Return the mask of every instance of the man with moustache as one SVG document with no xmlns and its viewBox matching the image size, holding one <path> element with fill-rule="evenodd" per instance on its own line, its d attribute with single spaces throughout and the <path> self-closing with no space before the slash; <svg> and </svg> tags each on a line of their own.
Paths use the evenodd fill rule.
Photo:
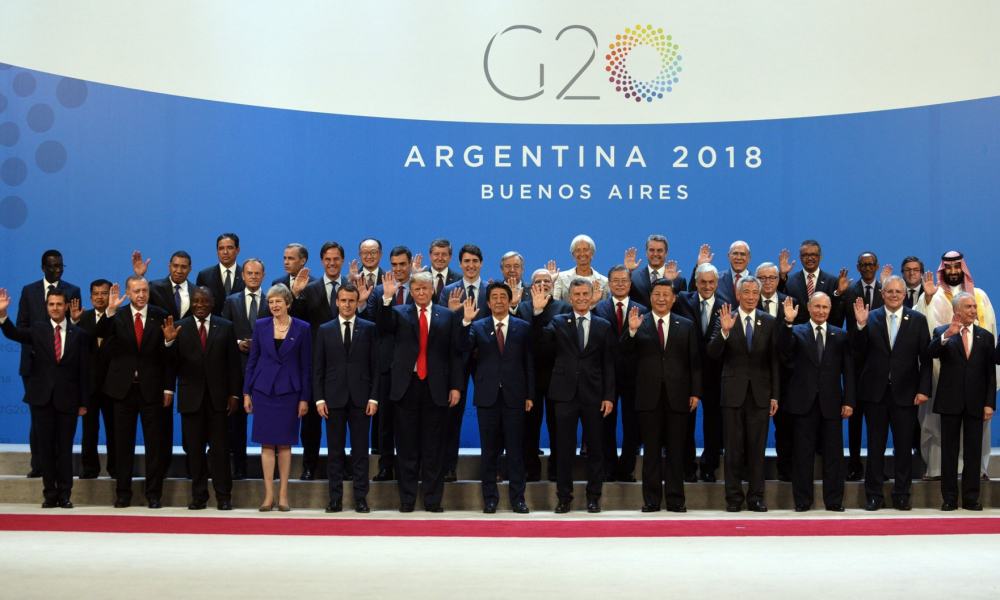
<svg viewBox="0 0 1000 600">
<path fill-rule="evenodd" d="M 645 246 L 646 260 L 647 264 L 645 269 L 638 269 L 642 259 L 636 260 L 637 250 L 629 247 L 625 253 L 624 264 L 629 271 L 631 282 L 630 295 L 639 305 L 649 306 L 649 296 L 653 283 L 661 277 L 670 280 L 678 293 L 687 289 L 688 284 L 684 277 L 679 275 L 677 264 L 674 260 L 667 261 L 668 249 L 668 242 L 665 236 L 658 234 L 650 234 L 647 239 Z"/>
<path fill-rule="evenodd" d="M 102 392 L 108 357 L 104 340 L 95 336 L 97 323 L 105 318 L 110 296 L 111 282 L 104 279 L 97 279 L 90 284 L 91 309 L 85 311 L 81 309 L 79 301 L 73 300 L 70 304 L 70 319 L 90 336 L 89 352 L 91 381 L 90 387 L 91 395 L 89 410 L 82 420 L 83 429 L 81 444 L 81 479 L 96 479 L 100 472 L 100 461 L 97 448 L 99 439 L 100 423 L 103 417 L 106 442 L 106 468 L 110 477 L 114 478 L 116 473 L 114 437 L 113 402 Z"/>
<path fill-rule="evenodd" d="M 793 448 L 793 436 L 794 426 L 793 419 L 786 410 L 787 404 L 781 398 L 780 409 L 773 417 L 774 426 L 777 475 L 780 481 L 791 482 L 794 465 Z M 787 296 L 777 290 L 779 279 L 778 266 L 770 262 L 763 262 L 756 268 L 755 275 L 761 283 L 761 295 L 757 308 L 776 318 L 780 327 L 785 325 L 783 305 Z M 789 371 L 782 363 L 781 368 L 781 390 L 787 394 Z M 793 298 L 793 307 L 797 305 Z"/>
<path fill-rule="evenodd" d="M 242 290 L 244 285 L 237 261 L 240 250 L 238 234 L 232 233 L 222 233 L 217 237 L 216 248 L 219 263 L 201 270 L 198 274 L 196 280 L 196 285 L 208 287 L 213 294 L 214 315 L 221 315 L 227 297 Z"/>
<path fill-rule="evenodd" d="M 822 255 L 820 243 L 812 239 L 806 239 L 800 245 L 799 253 L 802 269 L 794 274 L 790 274 L 795 261 L 790 259 L 790 252 L 786 249 L 782 249 L 779 254 L 779 283 L 778 290 L 794 298 L 798 305 L 806 305 L 814 292 L 821 291 L 827 294 L 833 302 L 829 321 L 836 323 L 843 323 L 843 308 L 838 299 L 847 291 L 850 284 L 847 269 L 842 267 L 837 277 L 819 268 Z M 806 311 L 799 311 L 797 324 L 807 321 L 809 317 Z"/>
</svg>

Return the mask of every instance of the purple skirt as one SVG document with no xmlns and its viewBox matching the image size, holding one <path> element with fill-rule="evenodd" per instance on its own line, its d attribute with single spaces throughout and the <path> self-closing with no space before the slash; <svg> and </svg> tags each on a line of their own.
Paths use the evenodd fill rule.
<svg viewBox="0 0 1000 600">
<path fill-rule="evenodd" d="M 253 442 L 264 445 L 291 446 L 299 443 L 299 430 L 298 403 L 300 399 L 298 393 L 275 396 L 268 395 L 255 390 L 252 396 L 253 409 L 251 438 Z"/>
</svg>

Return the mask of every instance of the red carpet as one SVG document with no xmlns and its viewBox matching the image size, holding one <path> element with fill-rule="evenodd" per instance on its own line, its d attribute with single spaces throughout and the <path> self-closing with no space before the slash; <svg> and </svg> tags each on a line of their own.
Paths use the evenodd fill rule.
<svg viewBox="0 0 1000 600">
<path fill-rule="evenodd" d="M 1000 518 L 796 519 L 698 520 L 431 520 L 408 519 L 404 520 L 317 518 L 272 519 L 262 518 L 179 517 L 79 515 L 0 514 L 0 531 L 34 531 L 177 534 L 346 536 L 564 538 L 595 537 L 677 537 L 848 536 L 988 534 L 1000 534 Z"/>
</svg>

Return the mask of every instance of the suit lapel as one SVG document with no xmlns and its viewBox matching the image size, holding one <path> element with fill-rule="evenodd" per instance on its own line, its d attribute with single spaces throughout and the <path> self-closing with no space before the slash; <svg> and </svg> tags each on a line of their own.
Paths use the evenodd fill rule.
<svg viewBox="0 0 1000 600">
<path fill-rule="evenodd" d="M 875 314 L 874 327 L 877 328 L 877 333 L 880 340 L 884 343 L 885 347 L 891 351 L 890 341 L 887 324 L 888 315 L 884 312 Z M 900 332 L 902 331 L 902 323 L 900 323 L 897 332 L 897 341 Z"/>
</svg>

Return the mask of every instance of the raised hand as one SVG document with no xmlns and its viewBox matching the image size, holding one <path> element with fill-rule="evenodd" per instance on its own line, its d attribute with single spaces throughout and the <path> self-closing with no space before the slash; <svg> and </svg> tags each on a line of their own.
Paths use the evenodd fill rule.
<svg viewBox="0 0 1000 600">
<path fill-rule="evenodd" d="M 893 268 L 891 264 L 887 264 L 882 267 L 879 278 L 880 282 L 884 285 L 885 281 L 891 276 L 893 272 Z"/>
<path fill-rule="evenodd" d="M 943 337 L 948 338 L 958 334 L 962 327 L 962 324 L 958 315 L 954 314 L 952 319 L 946 331 L 944 332 Z"/>
<path fill-rule="evenodd" d="M 791 271 L 796 261 L 790 259 L 791 253 L 786 247 L 779 252 L 779 274 L 782 276 L 787 276 Z"/>
<path fill-rule="evenodd" d="M 593 295 L 592 306 L 597 304 L 601 300 L 602 300 L 607 290 L 606 289 L 600 280 L 595 279 L 592 283 Z"/>
<path fill-rule="evenodd" d="M 371 294 L 373 290 L 373 288 L 367 285 L 367 282 L 361 281 L 358 286 L 359 294 L 358 305 L 359 303 L 359 308 L 367 304 L 367 301 Z"/>
<path fill-rule="evenodd" d="M 672 281 L 678 277 L 679 273 L 679 268 L 677 262 L 673 260 L 666 261 L 663 273 L 663 278 Z"/>
<path fill-rule="evenodd" d="M 643 320 L 643 315 L 641 315 L 637 307 L 633 306 L 629 311 L 628 316 L 628 322 L 629 330 L 633 332 L 637 331 L 641 324 Z"/>
<path fill-rule="evenodd" d="M 870 310 L 865 306 L 862 297 L 857 297 L 853 306 L 855 321 L 859 327 L 863 326 L 867 322 Z"/>
<path fill-rule="evenodd" d="M 793 299 L 789 296 L 784 299 L 783 308 L 784 316 L 786 323 L 793 323 L 798 315 L 799 309 L 794 303 Z"/>
<path fill-rule="evenodd" d="M 7 290 L 4 288 L 0 288 L 0 317 L 6 317 L 8 308 L 11 302 L 11 300 Z"/>
<path fill-rule="evenodd" d="M 423 271 L 422 262 L 423 258 L 421 253 L 416 253 L 413 258 L 411 265 L 411 273 L 417 273 Z"/>
<path fill-rule="evenodd" d="M 546 263 L 546 269 L 554 280 L 558 276 L 559 272 L 557 265 L 555 260 L 551 259 Z"/>
<path fill-rule="evenodd" d="M 349 265 L 348 276 L 348 281 L 356 286 L 360 287 L 359 284 L 360 275 L 359 272 L 359 263 L 357 259 L 352 259 Z"/>
<path fill-rule="evenodd" d="M 73 298 L 70 302 L 69 312 L 71 320 L 75 323 L 79 321 L 84 311 L 81 306 L 81 302 L 79 298 Z"/>
<path fill-rule="evenodd" d="M 720 326 L 723 333 L 728 334 L 734 326 L 737 320 L 737 315 L 732 310 L 730 304 L 724 303 L 719 314 Z"/>
<path fill-rule="evenodd" d="M 634 270 L 638 267 L 641 262 L 641 258 L 637 260 L 637 249 L 634 247 L 629 247 L 625 252 L 623 264 L 630 272 Z"/>
<path fill-rule="evenodd" d="M 706 263 L 710 263 L 714 257 L 714 255 L 709 244 L 702 244 L 699 249 L 697 261 L 697 265 L 705 264 Z"/>
<path fill-rule="evenodd" d="M 164 338 L 166 342 L 173 342 L 178 336 L 182 326 L 178 325 L 175 326 L 174 320 L 172 315 L 168 315 L 165 320 L 161 328 Z"/>
<path fill-rule="evenodd" d="M 550 299 L 550 295 L 545 291 L 541 283 L 535 283 L 531 289 L 531 294 L 533 309 L 537 311 L 543 310 L 547 305 Z"/>
<path fill-rule="evenodd" d="M 143 260 L 141 252 L 138 250 L 134 250 L 131 257 L 133 272 L 138 277 L 143 277 L 148 269 L 151 259 Z"/>
<path fill-rule="evenodd" d="M 935 283 L 934 275 L 931 271 L 927 271 L 924 275 L 922 284 L 926 302 L 936 293 L 938 287 Z"/>
<path fill-rule="evenodd" d="M 120 285 L 117 282 L 110 287 L 109 302 L 108 308 L 106 312 L 108 316 L 113 316 L 117 310 L 124 302 L 126 298 L 126 295 L 120 295 Z"/>
<path fill-rule="evenodd" d="M 469 322 L 474 321 L 478 313 L 474 300 L 470 297 L 471 298 L 467 298 L 463 304 L 463 317 L 464 321 Z"/>
<path fill-rule="evenodd" d="M 392 273 L 384 273 L 382 280 L 383 290 L 383 300 L 391 300 L 397 291 L 398 283 Z"/>
<path fill-rule="evenodd" d="M 302 267 L 292 282 L 292 287 L 291 291 L 294 297 L 298 297 L 309 282 L 309 276 L 310 272 L 307 267 Z"/>
<path fill-rule="evenodd" d="M 841 268 L 839 274 L 837 284 L 837 295 L 843 295 L 847 290 L 850 285 L 852 280 L 848 276 L 848 270 L 845 268 Z"/>
<path fill-rule="evenodd" d="M 465 291 L 460 286 L 453 289 L 450 293 L 448 299 L 448 308 L 452 311 L 457 311 L 463 309 L 463 302 L 462 297 Z"/>
<path fill-rule="evenodd" d="M 524 291 L 524 286 L 515 278 L 511 278 L 506 281 L 512 292 L 511 306 L 516 307 L 521 301 Z"/>
</svg>

